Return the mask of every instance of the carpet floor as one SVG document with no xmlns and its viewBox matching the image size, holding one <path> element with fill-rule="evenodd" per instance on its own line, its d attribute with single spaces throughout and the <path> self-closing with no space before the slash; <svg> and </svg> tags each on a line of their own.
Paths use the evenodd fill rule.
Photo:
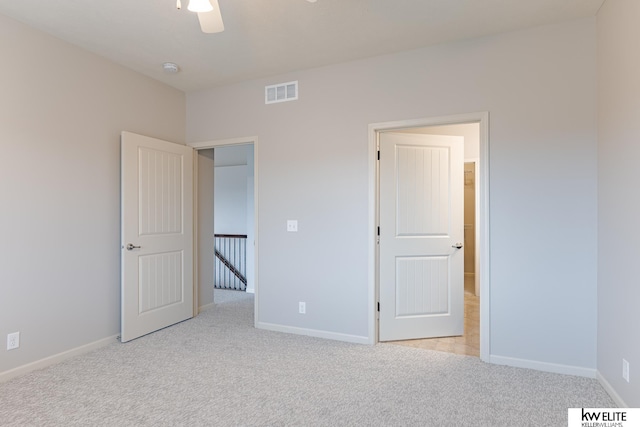
<svg viewBox="0 0 640 427">
<path fill-rule="evenodd" d="M 614 403 L 596 380 L 482 363 L 478 358 L 388 344 L 367 346 L 253 329 L 253 296 L 240 292 L 216 290 L 216 306 L 193 319 L 125 344 L 116 343 L 92 352 L 0 384 L 0 425 L 5 426 L 509 426 L 567 426 L 567 408 L 596 407 L 615 407 Z"/>
</svg>

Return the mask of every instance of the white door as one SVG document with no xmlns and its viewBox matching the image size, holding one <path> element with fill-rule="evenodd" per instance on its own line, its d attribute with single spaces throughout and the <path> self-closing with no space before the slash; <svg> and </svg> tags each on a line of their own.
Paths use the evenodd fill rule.
<svg viewBox="0 0 640 427">
<path fill-rule="evenodd" d="M 379 299 L 380 303 L 379 328 L 379 341 L 385 341 L 462 335 L 464 322 L 464 256 L 462 246 L 464 229 L 463 218 L 463 137 L 388 133 L 380 133 L 380 194 Z"/>
<path fill-rule="evenodd" d="M 192 317 L 193 313 L 193 148 L 126 132 L 121 133 L 121 212 L 122 216 L 121 303 L 121 341 L 125 342 Z"/>
</svg>

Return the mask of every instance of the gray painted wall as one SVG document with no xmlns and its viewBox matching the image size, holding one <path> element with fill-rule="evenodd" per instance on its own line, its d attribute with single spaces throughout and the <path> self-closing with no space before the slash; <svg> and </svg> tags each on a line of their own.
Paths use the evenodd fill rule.
<svg viewBox="0 0 640 427">
<path fill-rule="evenodd" d="M 596 24 L 594 18 L 314 69 L 187 94 L 187 141 L 201 141 L 256 135 L 260 138 L 257 160 L 259 195 L 258 321 L 302 332 L 322 331 L 340 339 L 368 338 L 368 308 L 367 248 L 368 182 L 367 167 L 368 125 L 372 123 L 483 111 L 490 111 L 491 307 L 491 354 L 497 361 L 534 361 L 545 366 L 579 368 L 586 374 L 595 374 L 596 360 Z M 299 79 L 300 97 L 299 101 L 264 106 L 264 85 Z M 286 233 L 286 219 L 298 219 L 299 233 Z M 307 302 L 307 315 L 297 314 L 298 300 Z"/>
<path fill-rule="evenodd" d="M 214 229 L 216 234 L 247 234 L 247 185 L 248 167 L 244 165 L 215 167 L 214 193 L 215 197 L 214 214 L 215 219 L 214 224 Z M 217 154 L 219 149 L 215 149 Z"/>
<path fill-rule="evenodd" d="M 629 407 L 640 407 L 640 321 L 637 316 L 640 305 L 640 287 L 638 283 L 636 266 L 640 257 L 640 247 L 637 243 L 640 239 L 640 194 L 637 190 L 638 184 L 638 160 L 640 156 L 640 79 L 640 60 L 637 46 L 640 39 L 640 28 L 636 22 L 640 12 L 640 3 L 635 0 L 606 1 L 598 15 L 599 111 L 598 124 L 599 212 L 598 315 L 598 371 Z M 630 384 L 622 379 L 622 361 L 624 357 L 630 364 Z"/>
<path fill-rule="evenodd" d="M 0 148 L 0 201 L 0 336 L 3 343 L 7 333 L 21 331 L 20 349 L 9 351 L 0 346 L 0 373 L 118 334 L 120 327 L 120 133 L 124 130 L 181 143 L 185 135 L 185 95 L 181 92 L 0 15 L 0 50 L 5 66 L 0 67 Z"/>
</svg>

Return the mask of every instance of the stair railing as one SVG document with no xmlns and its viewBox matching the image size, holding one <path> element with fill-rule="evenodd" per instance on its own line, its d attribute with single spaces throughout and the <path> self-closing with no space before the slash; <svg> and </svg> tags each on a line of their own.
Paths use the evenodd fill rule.
<svg viewBox="0 0 640 427">
<path fill-rule="evenodd" d="M 246 276 L 246 245 L 247 235 L 225 234 L 214 234 L 215 248 L 214 287 L 220 289 L 229 289 L 245 291 L 247 283 Z"/>
</svg>

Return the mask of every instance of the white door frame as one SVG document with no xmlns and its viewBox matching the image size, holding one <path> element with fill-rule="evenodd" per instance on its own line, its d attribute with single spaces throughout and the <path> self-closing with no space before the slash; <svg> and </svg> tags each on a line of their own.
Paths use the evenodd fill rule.
<svg viewBox="0 0 640 427">
<path fill-rule="evenodd" d="M 489 112 L 477 112 L 473 113 L 440 117 L 426 118 L 388 122 L 373 123 L 368 126 L 369 141 L 368 148 L 369 165 L 368 170 L 369 195 L 368 222 L 370 232 L 368 245 L 369 331 L 369 341 L 372 345 L 378 342 L 378 317 L 377 304 L 379 296 L 377 228 L 379 222 L 378 215 L 379 185 L 378 180 L 378 161 L 377 157 L 379 132 L 410 128 L 471 123 L 479 123 L 479 172 L 477 200 L 478 214 L 480 220 L 477 224 L 478 239 L 476 244 L 479 251 L 480 303 L 480 359 L 488 363 L 490 354 L 490 258 L 489 235 Z"/>
<path fill-rule="evenodd" d="M 254 307 L 254 326 L 257 325 L 259 307 L 258 264 L 259 266 L 258 243 L 259 236 L 258 231 L 258 198 L 259 191 L 258 168 L 259 161 L 258 148 L 258 136 L 250 136 L 244 137 L 196 142 L 185 144 L 188 146 L 194 148 L 194 155 L 197 156 L 197 151 L 207 149 L 213 149 L 228 146 L 253 144 L 254 156 L 254 263 L 254 286 L 255 290 Z M 199 280 L 197 275 L 198 269 L 198 224 L 197 219 L 198 193 L 197 188 L 194 191 L 194 213 L 195 217 L 194 222 L 194 317 L 197 313 L 199 308 L 198 302 L 199 300 L 197 292 Z M 194 183 L 197 183 L 197 162 L 194 163 L 194 172 L 195 176 Z"/>
</svg>

